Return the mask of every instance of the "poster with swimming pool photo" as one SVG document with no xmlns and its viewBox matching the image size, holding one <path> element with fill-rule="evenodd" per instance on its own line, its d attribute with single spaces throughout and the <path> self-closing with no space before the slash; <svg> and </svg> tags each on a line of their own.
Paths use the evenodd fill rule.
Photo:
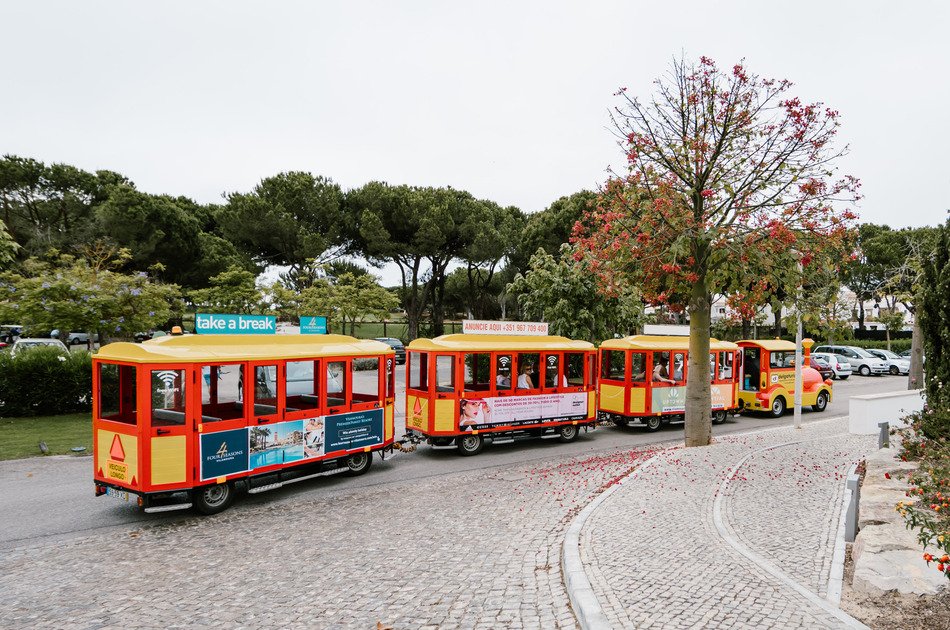
<svg viewBox="0 0 950 630">
<path fill-rule="evenodd" d="M 296 420 L 253 427 L 249 428 L 250 448 L 250 468 L 254 469 L 272 465 L 290 463 L 304 458 L 304 420 Z"/>
</svg>

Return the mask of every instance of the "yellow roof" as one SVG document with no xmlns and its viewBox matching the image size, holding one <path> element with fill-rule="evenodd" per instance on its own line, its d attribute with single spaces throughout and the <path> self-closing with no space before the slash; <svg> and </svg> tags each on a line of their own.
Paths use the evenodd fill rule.
<svg viewBox="0 0 950 630">
<path fill-rule="evenodd" d="M 294 359 L 328 356 L 363 356 L 395 353 L 388 344 L 371 340 L 360 340 L 346 335 L 169 335 L 140 343 L 117 342 L 102 347 L 95 355 L 96 359 L 143 363 L 174 362 L 194 362 L 198 363 L 228 361 Z"/>
<path fill-rule="evenodd" d="M 450 334 L 437 337 L 433 339 L 421 338 L 414 340 L 406 347 L 410 350 L 427 351 L 573 351 L 594 350 L 594 345 L 586 341 L 573 340 L 558 336 L 456 334 Z"/>
<path fill-rule="evenodd" d="M 599 347 L 609 349 L 640 350 L 655 350 L 659 351 L 678 350 L 689 350 L 689 337 L 683 336 L 639 335 L 635 335 L 619 339 L 612 339 L 603 341 Z M 710 351 L 737 350 L 739 346 L 734 343 L 710 338 Z"/>
<path fill-rule="evenodd" d="M 756 346 L 771 351 L 793 351 L 797 348 L 794 343 L 790 341 L 778 339 L 763 339 L 761 340 L 741 340 L 737 342 L 740 346 Z"/>
</svg>

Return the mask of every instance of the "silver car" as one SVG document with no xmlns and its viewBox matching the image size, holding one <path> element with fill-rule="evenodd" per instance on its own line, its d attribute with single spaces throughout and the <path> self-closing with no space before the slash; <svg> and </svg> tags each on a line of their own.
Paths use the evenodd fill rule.
<svg viewBox="0 0 950 630">
<path fill-rule="evenodd" d="M 21 338 L 13 343 L 11 350 L 11 355 L 15 356 L 30 349 L 41 347 L 51 347 L 68 354 L 69 350 L 60 340 L 48 338 Z"/>
<path fill-rule="evenodd" d="M 849 362 L 842 357 L 829 353 L 824 353 L 812 352 L 811 356 L 825 361 L 830 367 L 833 373 L 832 378 L 844 380 L 851 376 L 852 372 L 852 368 Z"/>
<path fill-rule="evenodd" d="M 889 350 L 877 349 L 868 349 L 867 352 L 885 361 L 888 367 L 889 373 L 893 375 L 905 375 L 909 374 L 910 365 L 910 361 L 909 357 L 905 358 Z"/>
<path fill-rule="evenodd" d="M 888 373 L 888 366 L 884 361 L 870 354 L 865 350 L 861 348 L 853 346 L 831 345 L 823 345 L 815 348 L 815 352 L 833 354 L 848 361 L 852 365 L 852 369 L 856 371 L 863 376 L 867 376 L 874 375 L 878 376 Z"/>
</svg>

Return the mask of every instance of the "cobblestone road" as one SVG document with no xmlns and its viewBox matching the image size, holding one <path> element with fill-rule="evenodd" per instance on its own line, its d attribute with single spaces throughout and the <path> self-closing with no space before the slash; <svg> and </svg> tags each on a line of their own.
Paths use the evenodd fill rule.
<svg viewBox="0 0 950 630">
<path fill-rule="evenodd" d="M 290 503 L 235 506 L 221 515 L 118 532 L 112 530 L 56 543 L 43 543 L 0 552 L 0 591 L 4 596 L 0 619 L 2 628 L 67 627 L 226 627 L 375 628 L 378 622 L 400 628 L 574 628 L 576 623 L 565 593 L 559 565 L 562 536 L 573 515 L 594 493 L 653 453 L 647 450 L 565 460 L 557 457 L 557 445 L 551 445 L 551 463 L 498 468 L 365 488 L 336 490 L 321 499 Z"/>
<path fill-rule="evenodd" d="M 734 465 L 746 455 L 764 447 L 808 439 L 801 445 L 784 446 L 755 454 L 738 471 L 721 501 L 721 514 L 726 531 L 741 544 L 779 568 L 782 573 L 819 596 L 826 597 L 847 467 L 876 447 L 874 436 L 854 436 L 847 434 L 847 418 L 808 424 L 802 431 L 786 428 L 744 436 L 725 437 L 709 448 L 667 451 L 653 464 L 628 481 L 590 517 L 582 533 L 581 552 L 589 578 L 609 620 L 616 627 L 702 627 L 795 628 L 840 627 L 842 622 L 736 551 L 718 531 L 714 522 L 715 501 L 720 485 Z"/>
</svg>

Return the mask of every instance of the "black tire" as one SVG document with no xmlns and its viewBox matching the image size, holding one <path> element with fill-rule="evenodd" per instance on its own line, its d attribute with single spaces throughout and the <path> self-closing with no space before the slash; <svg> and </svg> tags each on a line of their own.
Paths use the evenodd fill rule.
<svg viewBox="0 0 950 630">
<path fill-rule="evenodd" d="M 866 377 L 871 375 L 871 371 L 869 366 L 867 365 L 861 365 L 859 369 L 860 376 L 861 375 Z"/>
<path fill-rule="evenodd" d="M 579 430 L 577 425 L 562 425 L 559 429 L 560 436 L 558 441 L 565 443 L 573 442 L 579 436 Z"/>
<path fill-rule="evenodd" d="M 892 365 L 889 370 L 890 375 L 899 375 L 900 371 L 898 367 L 893 365 Z"/>
<path fill-rule="evenodd" d="M 828 402 L 828 397 L 827 392 L 821 391 L 818 395 L 816 402 L 812 407 L 813 410 L 817 412 L 823 412 L 827 408 Z"/>
<path fill-rule="evenodd" d="M 844 375 L 839 377 L 841 381 L 842 380 L 846 380 L 848 379 L 850 375 Z"/>
<path fill-rule="evenodd" d="M 832 372 L 831 377 L 832 380 L 836 380 L 839 378 L 835 372 Z"/>
<path fill-rule="evenodd" d="M 225 510 L 230 506 L 234 499 L 235 491 L 231 483 L 215 484 L 193 490 L 193 503 L 196 511 L 204 515 L 211 515 L 219 513 Z"/>
<path fill-rule="evenodd" d="M 373 456 L 372 452 L 364 452 L 352 453 L 345 458 L 345 465 L 347 469 L 347 474 L 351 476 L 358 476 L 366 473 L 370 468 L 372 464 Z"/>
<path fill-rule="evenodd" d="M 456 438 L 457 449 L 462 456 L 474 456 L 481 452 L 484 446 L 484 441 L 481 435 L 467 434 Z"/>
<path fill-rule="evenodd" d="M 786 402 L 783 396 L 777 396 L 772 404 L 771 411 L 771 415 L 776 418 L 781 417 L 785 413 L 786 407 Z"/>
<path fill-rule="evenodd" d="M 629 421 L 626 417 L 622 416 L 614 416 L 610 419 L 616 426 L 621 428 L 625 428 L 629 426 Z"/>
<path fill-rule="evenodd" d="M 647 430 L 651 432 L 654 432 L 659 430 L 663 424 L 661 416 L 651 416 L 647 418 L 645 423 Z"/>
<path fill-rule="evenodd" d="M 726 422 L 727 416 L 727 412 L 724 410 L 718 410 L 713 412 L 712 419 L 712 424 L 722 424 Z"/>
<path fill-rule="evenodd" d="M 72 346 L 78 345 L 81 343 L 79 339 L 78 338 L 74 338 L 68 343 Z"/>
</svg>

